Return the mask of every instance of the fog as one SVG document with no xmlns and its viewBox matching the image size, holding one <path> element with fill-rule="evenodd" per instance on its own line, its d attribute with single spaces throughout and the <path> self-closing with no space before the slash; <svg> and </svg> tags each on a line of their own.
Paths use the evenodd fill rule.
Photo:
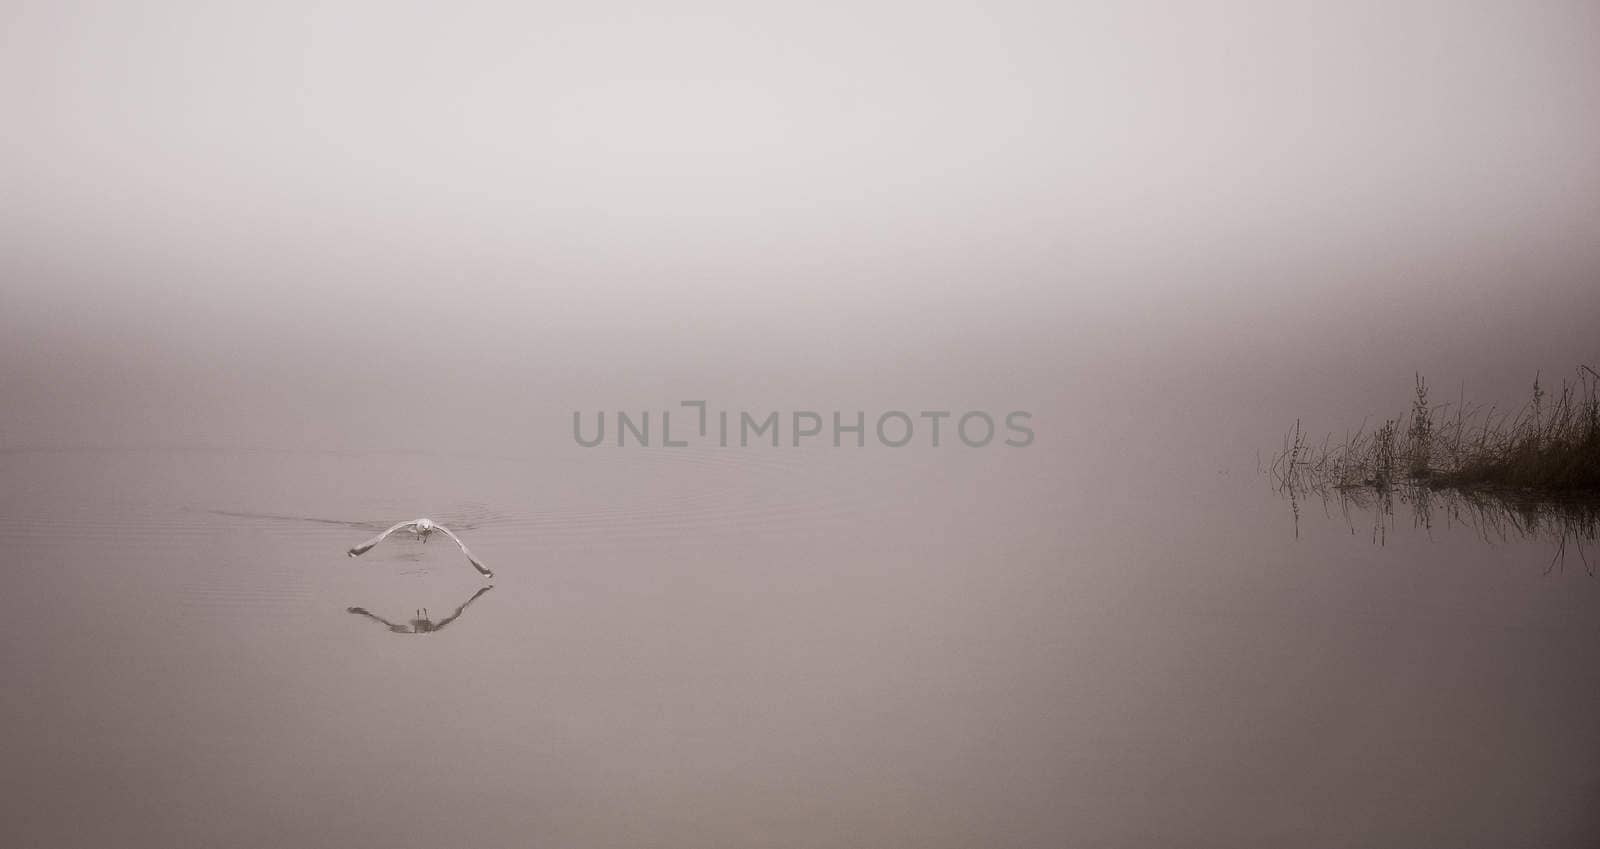
<svg viewBox="0 0 1600 849">
<path fill-rule="evenodd" d="M 1600 4 L 1585 2 L 840 3 L 162 3 L 0 2 L 0 555 L 25 608 L 0 629 L 11 694 L 0 720 L 11 819 L 38 845 L 384 845 L 423 838 L 487 845 L 1438 845 L 1593 845 L 1595 613 L 1588 584 L 1539 574 L 1551 552 L 1520 539 L 1489 550 L 1468 527 L 1405 523 L 1379 543 L 1383 520 L 1273 499 L 1257 466 L 1295 422 L 1333 434 L 1404 412 L 1419 372 L 1436 395 L 1512 407 L 1600 357 Z M 1030 412 L 1031 445 L 868 447 L 789 446 L 791 414 Z M 782 422 L 781 448 L 578 447 L 572 415 L 683 411 L 686 399 Z M 394 540 L 353 562 L 346 547 L 423 512 L 457 527 L 502 581 L 422 649 L 347 611 L 354 606 L 397 622 L 430 603 L 436 621 L 470 596 L 474 577 L 447 543 Z M 136 780 L 151 789 L 147 807 L 114 790 Z"/>
<path fill-rule="evenodd" d="M 666 403 L 711 392 L 745 404 L 755 385 L 785 396 L 905 393 L 913 405 L 946 388 L 1009 383 L 1014 405 L 1121 408 L 1159 396 L 1167 407 L 1215 399 L 1235 429 L 1298 415 L 1359 418 L 1403 399 L 1412 371 L 1512 401 L 1533 379 L 1595 358 L 1600 167 L 1600 14 L 1592 3 L 1185 4 L 768 6 L 699 4 L 654 11 L 615 5 L 458 4 L 445 13 L 422 4 L 8 3 L 0 72 L 10 132 L 3 143 L 5 444 L 150 442 L 174 435 L 223 443 L 364 443 L 374 421 L 453 399 L 472 411 L 474 433 L 507 445 L 554 438 L 571 408 Z M 401 445 L 461 438 L 442 422 L 392 434 Z M 288 432 L 273 420 L 292 408 L 305 426 Z"/>
</svg>

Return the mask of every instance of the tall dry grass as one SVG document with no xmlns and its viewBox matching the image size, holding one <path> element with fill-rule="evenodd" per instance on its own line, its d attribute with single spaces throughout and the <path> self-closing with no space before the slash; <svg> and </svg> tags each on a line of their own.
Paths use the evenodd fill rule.
<svg viewBox="0 0 1600 849">
<path fill-rule="evenodd" d="M 1536 375 L 1531 400 L 1514 414 L 1464 402 L 1432 404 L 1427 382 L 1417 374 L 1411 408 L 1406 417 L 1387 419 L 1375 429 L 1362 428 L 1335 443 L 1331 436 L 1318 443 L 1310 442 L 1298 420 L 1268 468 L 1279 487 L 1301 492 L 1371 488 L 1381 490 L 1400 485 L 1463 489 L 1500 489 L 1553 493 L 1600 493 L 1600 371 L 1580 365 L 1575 380 L 1563 380 L 1558 392 L 1551 396 Z"/>
</svg>

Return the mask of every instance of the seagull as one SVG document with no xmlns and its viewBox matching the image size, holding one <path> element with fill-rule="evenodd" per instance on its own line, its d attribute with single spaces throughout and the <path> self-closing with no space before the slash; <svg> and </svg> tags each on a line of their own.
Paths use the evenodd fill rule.
<svg viewBox="0 0 1600 849">
<path fill-rule="evenodd" d="M 449 529 L 426 518 L 420 518 L 399 523 L 359 545 L 348 550 L 347 555 L 352 558 L 362 555 L 395 532 L 410 527 L 418 539 L 425 542 L 434 531 L 442 532 L 456 543 L 475 569 L 484 576 L 492 578 L 494 574 L 473 556 L 465 544 Z"/>
</svg>

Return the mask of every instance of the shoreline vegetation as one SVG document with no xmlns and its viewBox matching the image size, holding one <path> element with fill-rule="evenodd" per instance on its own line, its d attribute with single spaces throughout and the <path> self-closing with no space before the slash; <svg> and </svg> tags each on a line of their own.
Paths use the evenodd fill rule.
<svg viewBox="0 0 1600 849">
<path fill-rule="evenodd" d="M 1351 508 L 1374 513 L 1373 542 L 1385 542 L 1397 501 L 1410 505 L 1414 525 L 1431 530 L 1436 520 L 1473 527 L 1486 542 L 1504 541 L 1514 537 L 1544 539 L 1556 548 L 1550 569 L 1563 562 L 1569 547 L 1576 550 L 1591 575 L 1596 573 L 1583 548 L 1600 537 L 1600 372 L 1585 364 L 1577 368 L 1577 379 L 1563 381 L 1558 392 L 1550 394 L 1536 375 L 1531 398 L 1520 410 L 1505 412 L 1459 400 L 1453 404 L 1432 405 L 1426 380 L 1417 374 L 1411 410 L 1406 417 L 1387 419 L 1375 429 L 1361 428 L 1336 443 L 1331 435 L 1314 444 L 1297 421 L 1266 469 L 1276 490 L 1291 501 L 1298 536 L 1301 497 L 1317 495 L 1326 509 L 1335 502 L 1348 522 Z"/>
<path fill-rule="evenodd" d="M 1550 394 L 1536 375 L 1531 400 L 1518 411 L 1505 411 L 1461 401 L 1436 405 L 1430 402 L 1428 383 L 1417 374 L 1411 410 L 1405 417 L 1388 419 L 1373 430 L 1363 426 L 1336 443 L 1331 434 L 1319 443 L 1312 442 L 1298 420 L 1267 468 L 1279 487 L 1304 493 L 1331 490 L 1385 490 L 1399 486 L 1465 490 L 1506 490 L 1506 494 L 1600 496 L 1600 372 L 1587 365 L 1577 367 L 1577 380 L 1563 380 L 1558 392 Z"/>
</svg>

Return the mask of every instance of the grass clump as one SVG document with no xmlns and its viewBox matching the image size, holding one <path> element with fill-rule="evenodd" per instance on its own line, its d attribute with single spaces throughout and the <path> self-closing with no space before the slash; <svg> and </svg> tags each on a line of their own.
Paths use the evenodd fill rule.
<svg viewBox="0 0 1600 849">
<path fill-rule="evenodd" d="M 1404 419 L 1388 419 L 1375 430 L 1359 429 L 1337 444 L 1330 437 L 1319 444 L 1309 443 L 1298 421 L 1268 469 L 1281 488 L 1297 491 L 1387 489 L 1398 485 L 1462 489 L 1502 489 L 1549 493 L 1600 494 L 1600 373 L 1588 366 L 1579 366 L 1576 380 L 1563 380 L 1559 391 L 1551 396 L 1536 375 L 1531 400 L 1515 415 L 1465 403 L 1432 405 L 1427 382 L 1417 374 L 1411 410 Z"/>
</svg>

